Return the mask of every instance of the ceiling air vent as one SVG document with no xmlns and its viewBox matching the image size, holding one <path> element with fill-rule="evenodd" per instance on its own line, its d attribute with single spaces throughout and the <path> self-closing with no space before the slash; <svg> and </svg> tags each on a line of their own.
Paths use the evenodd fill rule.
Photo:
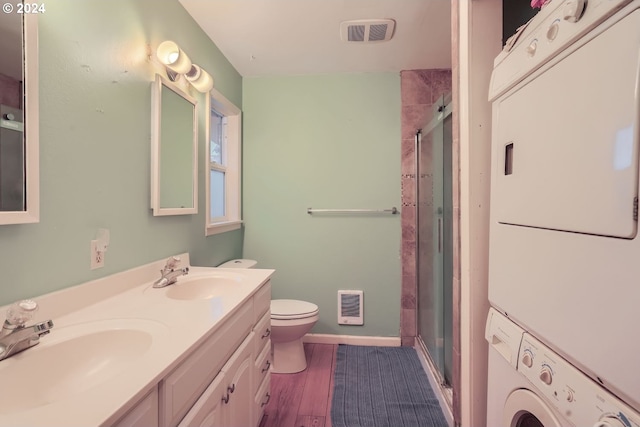
<svg viewBox="0 0 640 427">
<path fill-rule="evenodd" d="M 342 22 L 340 26 L 341 37 L 343 41 L 352 42 L 377 42 L 390 40 L 393 36 L 395 25 L 395 21 L 391 19 L 375 19 L 373 20 L 355 20 Z"/>
</svg>

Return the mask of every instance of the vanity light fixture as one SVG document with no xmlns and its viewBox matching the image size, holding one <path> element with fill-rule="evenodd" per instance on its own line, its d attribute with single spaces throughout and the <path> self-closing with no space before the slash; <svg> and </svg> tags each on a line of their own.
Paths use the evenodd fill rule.
<svg viewBox="0 0 640 427">
<path fill-rule="evenodd" d="M 173 41 L 168 40 L 161 43 L 158 47 L 156 53 L 159 60 L 165 67 L 170 81 L 176 81 L 182 73 L 185 77 L 196 90 L 205 93 L 209 91 L 213 88 L 213 77 L 200 67 L 199 65 L 193 64 L 184 51 Z"/>
<path fill-rule="evenodd" d="M 199 91 L 205 93 L 210 91 L 213 87 L 213 78 L 204 70 L 199 66 L 195 64 L 192 64 L 191 69 L 185 74 L 185 78 L 189 81 L 194 88 Z"/>
</svg>

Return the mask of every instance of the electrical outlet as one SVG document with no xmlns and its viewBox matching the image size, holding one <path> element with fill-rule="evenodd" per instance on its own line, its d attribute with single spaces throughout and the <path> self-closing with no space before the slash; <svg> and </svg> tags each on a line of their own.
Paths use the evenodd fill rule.
<svg viewBox="0 0 640 427">
<path fill-rule="evenodd" d="M 95 269 L 100 268 L 104 266 L 104 253 L 98 250 L 98 240 L 91 240 L 91 248 L 90 252 L 91 260 L 90 267 L 92 270 Z"/>
</svg>

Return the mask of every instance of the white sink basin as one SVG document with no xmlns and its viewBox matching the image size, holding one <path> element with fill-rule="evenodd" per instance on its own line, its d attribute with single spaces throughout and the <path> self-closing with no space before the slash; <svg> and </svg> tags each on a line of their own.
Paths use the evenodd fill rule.
<svg viewBox="0 0 640 427">
<path fill-rule="evenodd" d="M 108 381 L 134 367 L 141 357 L 153 347 L 153 336 L 163 331 L 164 325 L 156 322 L 137 319 L 121 319 L 90 322 L 57 328 L 54 321 L 54 326 L 49 334 L 42 337 L 39 344 L 0 362 L 0 376 L 2 383 L 0 390 L 0 414 L 7 414 L 46 405 L 79 394 Z"/>
<path fill-rule="evenodd" d="M 219 272 L 221 273 L 214 273 L 204 276 L 180 277 L 176 284 L 167 287 L 166 296 L 173 299 L 185 300 L 202 299 L 209 299 L 222 296 L 231 292 L 243 281 L 243 276 L 233 273 Z"/>
</svg>

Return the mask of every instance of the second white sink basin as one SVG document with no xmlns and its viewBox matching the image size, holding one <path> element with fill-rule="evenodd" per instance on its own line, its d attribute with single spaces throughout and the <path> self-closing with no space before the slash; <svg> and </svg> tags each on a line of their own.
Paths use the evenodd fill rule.
<svg viewBox="0 0 640 427">
<path fill-rule="evenodd" d="M 42 337 L 39 344 L 0 362 L 0 376 L 2 383 L 0 390 L 0 414 L 16 412 L 49 404 L 79 394 L 110 380 L 132 368 L 153 346 L 154 337 L 166 327 L 156 322 L 137 319 L 124 319 L 97 321 L 56 328 L 54 318 L 54 327 L 49 334 Z"/>
<path fill-rule="evenodd" d="M 204 276 L 182 277 L 178 279 L 177 283 L 168 287 L 166 292 L 166 296 L 173 299 L 185 300 L 200 299 L 209 299 L 222 296 L 231 292 L 242 282 L 243 278 L 241 275 L 232 273 L 224 273 L 220 272 Z"/>
</svg>

